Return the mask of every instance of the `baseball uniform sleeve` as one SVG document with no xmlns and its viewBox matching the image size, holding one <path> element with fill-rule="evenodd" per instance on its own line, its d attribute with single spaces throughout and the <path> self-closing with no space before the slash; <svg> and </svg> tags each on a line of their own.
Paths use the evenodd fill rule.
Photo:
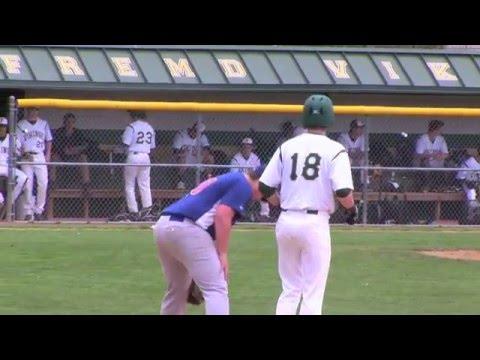
<svg viewBox="0 0 480 360">
<path fill-rule="evenodd" d="M 366 151 L 365 146 L 365 137 L 363 134 L 360 139 L 359 146 L 360 146 L 360 150 L 363 152 L 365 152 Z"/>
<path fill-rule="evenodd" d="M 179 132 L 178 131 L 173 140 L 173 144 L 172 145 L 173 149 L 177 150 L 181 150 L 182 146 L 183 146 L 182 137 L 181 133 Z"/>
<path fill-rule="evenodd" d="M 245 204 L 251 199 L 252 194 L 252 190 L 249 184 L 245 181 L 238 181 L 235 185 L 230 188 L 228 192 L 221 198 L 220 203 L 221 204 L 228 206 L 233 209 L 236 213 L 240 214 L 244 212 L 245 208 Z"/>
<path fill-rule="evenodd" d="M 448 152 L 448 147 L 446 142 L 444 138 L 442 136 L 442 153 L 447 154 Z"/>
<path fill-rule="evenodd" d="M 154 129 L 152 128 L 151 127 L 152 136 L 151 145 L 150 143 L 150 148 L 152 149 L 156 148 L 156 133 Z"/>
<path fill-rule="evenodd" d="M 233 166 L 239 166 L 239 164 L 236 158 L 237 157 L 233 157 L 230 163 Z M 231 168 L 230 172 L 237 172 L 241 170 L 238 168 Z"/>
<path fill-rule="evenodd" d="M 256 154 L 252 154 L 252 156 L 254 156 L 253 166 L 256 168 L 260 166 L 261 166 L 261 162 L 259 158 Z"/>
<path fill-rule="evenodd" d="M 205 136 L 207 135 L 202 134 L 201 138 L 200 139 L 200 143 L 202 147 L 209 147 L 210 145 L 210 144 L 207 137 Z"/>
<path fill-rule="evenodd" d="M 18 137 L 16 137 L 16 154 L 18 157 L 21 153 L 21 146 L 22 146 L 20 141 Z"/>
<path fill-rule="evenodd" d="M 424 142 L 422 137 L 421 137 L 417 140 L 416 145 L 416 153 L 419 154 L 423 154 L 425 151 L 426 150 Z"/>
<path fill-rule="evenodd" d="M 342 132 L 342 135 L 341 133 L 337 139 L 337 141 L 341 144 L 346 148 L 347 148 L 347 143 L 346 143 L 344 134 Z"/>
<path fill-rule="evenodd" d="M 47 121 L 46 123 L 45 128 L 45 141 L 47 142 L 52 141 L 53 137 L 52 138 L 52 133 L 49 125 Z"/>
<path fill-rule="evenodd" d="M 282 173 L 282 161 L 280 157 L 281 147 L 279 147 L 274 154 L 265 169 L 259 181 L 272 188 L 276 188 L 280 185 Z"/>
<path fill-rule="evenodd" d="M 24 135 L 22 131 L 20 126 L 19 125 L 16 129 L 16 134 L 17 140 L 18 140 L 20 144 L 20 149 L 23 146 L 24 142 Z"/>
<path fill-rule="evenodd" d="M 336 191 L 342 189 L 354 189 L 353 184 L 350 162 L 348 154 L 345 149 L 341 149 L 332 159 L 330 169 L 330 179 L 333 191 Z"/>
<path fill-rule="evenodd" d="M 133 138 L 133 134 L 134 130 L 132 126 L 130 125 L 128 126 L 127 126 L 122 136 L 122 140 L 123 144 L 127 145 L 127 146 L 131 145 Z"/>
</svg>

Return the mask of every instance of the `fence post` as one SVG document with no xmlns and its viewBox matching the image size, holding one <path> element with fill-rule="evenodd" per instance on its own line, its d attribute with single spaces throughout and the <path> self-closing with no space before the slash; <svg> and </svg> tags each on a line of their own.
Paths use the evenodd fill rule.
<svg viewBox="0 0 480 360">
<path fill-rule="evenodd" d="M 365 226 L 368 222 L 368 199 L 367 195 L 368 189 L 368 170 L 361 169 L 361 177 L 362 189 L 362 199 L 363 203 L 362 210 L 362 222 Z M 364 156 L 363 165 L 368 168 L 369 164 L 369 118 L 365 116 L 364 144 L 364 148 L 363 150 L 365 155 Z"/>
<path fill-rule="evenodd" d="M 15 181 L 15 177 L 14 170 L 16 167 L 16 134 L 15 130 L 16 126 L 16 101 L 14 96 L 10 96 L 8 105 L 9 109 L 9 146 L 8 169 L 7 196 L 7 209 L 6 216 L 8 222 L 13 222 L 15 219 L 15 202 L 13 198 L 14 193 Z"/>
<path fill-rule="evenodd" d="M 201 138 L 202 134 L 201 130 L 203 126 L 202 118 L 202 114 L 200 113 L 199 112 L 196 124 L 196 140 L 195 142 L 197 158 L 196 175 L 196 185 L 197 187 L 200 183 L 200 177 L 201 169 L 200 165 L 202 162 L 202 151 Z"/>
</svg>

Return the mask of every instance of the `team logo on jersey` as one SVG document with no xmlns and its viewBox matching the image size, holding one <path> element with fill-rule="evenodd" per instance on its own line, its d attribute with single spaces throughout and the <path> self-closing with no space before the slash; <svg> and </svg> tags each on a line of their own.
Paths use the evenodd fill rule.
<svg viewBox="0 0 480 360">
<path fill-rule="evenodd" d="M 200 193 L 212 184 L 217 181 L 217 177 L 213 177 L 199 184 L 195 189 L 191 190 L 190 195 L 196 195 Z"/>
</svg>

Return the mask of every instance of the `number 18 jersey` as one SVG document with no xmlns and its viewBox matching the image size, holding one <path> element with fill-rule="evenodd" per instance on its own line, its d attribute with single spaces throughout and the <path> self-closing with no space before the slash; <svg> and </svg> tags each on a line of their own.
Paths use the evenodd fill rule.
<svg viewBox="0 0 480 360">
<path fill-rule="evenodd" d="M 335 210 L 335 204 L 334 191 L 347 188 L 353 190 L 353 184 L 349 157 L 343 145 L 323 135 L 304 133 L 283 143 L 275 152 L 260 179 L 265 185 L 276 188 L 280 187 L 280 204 L 283 209 L 296 211 L 307 210 L 315 210 L 332 214 Z"/>
<path fill-rule="evenodd" d="M 155 132 L 151 125 L 144 121 L 136 120 L 127 126 L 122 136 L 122 140 L 124 144 L 128 146 L 128 152 L 138 152 L 145 153 L 149 154 L 151 150 L 155 148 Z"/>
</svg>

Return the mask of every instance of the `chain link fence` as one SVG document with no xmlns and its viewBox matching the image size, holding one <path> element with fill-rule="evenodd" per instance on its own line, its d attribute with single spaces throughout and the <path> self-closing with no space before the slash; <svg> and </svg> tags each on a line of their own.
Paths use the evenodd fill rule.
<svg viewBox="0 0 480 360">
<path fill-rule="evenodd" d="M 129 163 L 126 147 L 122 143 L 122 135 L 134 119 L 129 112 L 116 110 L 80 110 L 40 109 L 37 115 L 48 122 L 52 135 L 51 160 L 30 157 L 22 150 L 17 160 L 18 168 L 34 174 L 31 196 L 26 196 L 28 185 L 15 202 L 15 220 L 32 219 L 58 221 L 154 221 L 163 208 L 183 195 L 205 179 L 230 171 L 241 171 L 260 162 L 266 164 L 280 143 L 302 133 L 299 117 L 274 114 L 238 114 L 162 112 L 146 112 L 144 120 L 153 127 L 150 166 Z M 335 124 L 329 131 L 328 136 L 343 143 L 349 152 L 352 164 L 356 198 L 360 211 L 360 222 L 367 224 L 480 224 L 479 198 L 480 168 L 478 157 L 480 127 L 476 119 L 464 119 L 444 118 L 441 122 L 423 118 L 378 117 L 374 118 L 338 116 Z M 278 209 L 269 207 L 264 203 L 252 203 L 242 222 L 274 222 L 280 213 Z M 151 204 L 137 183 L 133 194 L 126 173 L 139 175 L 143 167 L 150 171 Z M 19 127 L 36 114 L 24 109 L 18 109 L 17 120 Z M 6 176 L 0 176 L 0 189 L 6 199 Z M 331 223 L 341 223 L 343 219 L 339 211 L 332 216 Z M 148 140 L 147 130 L 142 139 L 134 139 L 144 142 Z M 46 181 L 42 181 L 42 171 L 46 172 Z M 5 205 L 1 214 L 5 220 Z"/>
</svg>

